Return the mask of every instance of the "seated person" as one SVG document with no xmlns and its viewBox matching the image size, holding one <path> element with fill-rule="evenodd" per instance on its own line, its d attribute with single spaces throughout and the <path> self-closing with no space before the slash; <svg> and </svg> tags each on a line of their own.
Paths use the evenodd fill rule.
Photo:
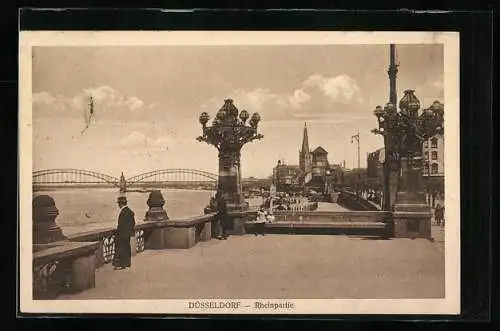
<svg viewBox="0 0 500 331">
<path fill-rule="evenodd" d="M 275 217 L 272 213 L 271 210 L 270 212 L 266 212 L 266 220 L 270 223 L 274 222 L 275 221 Z"/>
<path fill-rule="evenodd" d="M 266 218 L 266 214 L 265 209 L 261 207 L 257 212 L 257 216 L 255 222 L 256 223 L 261 223 L 265 222 Z"/>
</svg>

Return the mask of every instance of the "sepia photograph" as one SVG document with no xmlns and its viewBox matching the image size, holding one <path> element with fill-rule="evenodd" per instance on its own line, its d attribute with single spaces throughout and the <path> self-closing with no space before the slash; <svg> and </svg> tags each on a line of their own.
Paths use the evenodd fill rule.
<svg viewBox="0 0 500 331">
<path fill-rule="evenodd" d="M 458 314 L 460 310 L 459 42 L 458 33 L 431 32 L 60 32 L 20 32 L 20 296 L 22 312 L 57 313 L 317 314 Z"/>
</svg>

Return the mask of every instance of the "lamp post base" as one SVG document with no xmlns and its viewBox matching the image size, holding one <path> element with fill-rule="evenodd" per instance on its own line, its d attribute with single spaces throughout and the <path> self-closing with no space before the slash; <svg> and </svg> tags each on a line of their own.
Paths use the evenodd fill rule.
<svg viewBox="0 0 500 331">
<path fill-rule="evenodd" d="M 397 195 L 396 202 L 394 206 L 394 212 L 430 212 L 430 208 L 425 202 L 425 192 L 398 192 Z"/>
<path fill-rule="evenodd" d="M 397 202 L 394 206 L 393 219 L 393 225 L 394 237 L 399 238 L 425 238 L 431 240 L 431 222 L 432 214 L 430 208 L 425 203 L 425 194 L 422 192 L 398 192 L 397 198 Z"/>
</svg>

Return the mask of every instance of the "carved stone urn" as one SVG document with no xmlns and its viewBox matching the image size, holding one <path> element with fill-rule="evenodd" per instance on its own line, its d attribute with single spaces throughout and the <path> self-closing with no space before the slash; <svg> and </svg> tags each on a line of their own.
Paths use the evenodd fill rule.
<svg viewBox="0 0 500 331">
<path fill-rule="evenodd" d="M 165 201 L 160 190 L 155 190 L 150 192 L 147 202 L 149 209 L 145 215 L 145 221 L 166 221 L 169 219 L 167 213 L 163 207 L 165 203 Z"/>
<path fill-rule="evenodd" d="M 48 195 L 41 195 L 34 198 L 32 202 L 33 212 L 33 223 L 32 227 L 33 231 L 33 244 L 46 244 L 58 241 L 67 240 L 67 238 L 63 233 L 60 227 L 56 224 L 55 220 L 59 214 L 59 212 L 52 197 Z"/>
</svg>

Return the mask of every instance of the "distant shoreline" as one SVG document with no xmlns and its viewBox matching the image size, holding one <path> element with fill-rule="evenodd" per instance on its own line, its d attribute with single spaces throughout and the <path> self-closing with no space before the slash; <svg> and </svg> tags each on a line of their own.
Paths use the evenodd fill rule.
<svg viewBox="0 0 500 331">
<path fill-rule="evenodd" d="M 33 191 L 34 194 L 44 192 L 62 192 L 66 190 L 74 191 L 80 189 L 84 190 L 95 189 L 97 190 L 116 191 L 117 195 L 119 192 L 118 188 L 106 187 L 69 187 L 65 186 L 63 187 L 46 187 L 38 189 Z M 215 189 L 185 188 L 152 188 L 143 190 L 139 189 L 135 189 L 127 190 L 126 194 L 127 193 L 149 193 L 154 190 L 166 191 L 173 192 L 178 191 L 176 192 L 181 192 L 190 191 L 188 192 L 196 191 L 211 192 L 215 192 Z"/>
</svg>

